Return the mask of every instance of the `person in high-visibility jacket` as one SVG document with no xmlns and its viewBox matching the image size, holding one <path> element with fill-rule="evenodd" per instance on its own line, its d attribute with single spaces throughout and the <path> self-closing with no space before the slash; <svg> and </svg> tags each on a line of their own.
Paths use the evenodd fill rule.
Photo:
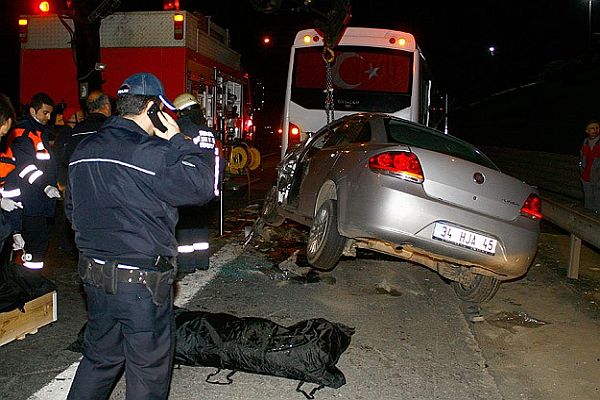
<svg viewBox="0 0 600 400">
<path fill-rule="evenodd" d="M 22 205 L 21 233 L 13 234 L 13 249 L 18 250 L 21 246 L 24 252 L 23 261 L 23 267 L 35 270 L 41 270 L 44 266 L 44 260 L 48 244 L 48 231 L 47 218 L 53 216 L 54 212 L 56 199 L 60 198 L 60 193 L 56 186 L 57 166 L 49 150 L 47 126 L 55 103 L 50 96 L 44 93 L 38 93 L 32 97 L 28 110 L 28 114 L 7 136 L 5 156 L 14 158 L 15 165 L 14 178 L 16 179 Z"/>
<path fill-rule="evenodd" d="M 176 229 L 176 236 L 178 243 L 178 252 L 177 261 L 180 274 L 191 273 L 198 269 L 203 270 L 208 269 L 209 265 L 208 218 L 210 204 L 200 205 L 187 205 L 179 208 L 179 219 Z M 193 94 L 183 92 L 174 99 L 173 104 L 177 109 L 178 118 L 177 122 L 183 134 L 196 138 L 198 146 L 206 152 L 215 155 L 215 169 L 214 190 L 215 196 L 219 196 L 219 175 L 221 171 L 218 148 L 215 148 L 215 135 L 213 130 L 208 127 L 199 103 Z"/>
<path fill-rule="evenodd" d="M 13 231 L 12 225 L 9 220 L 8 216 L 14 211 L 22 208 L 19 198 L 20 193 L 16 190 L 11 192 L 6 186 L 6 181 L 8 177 L 15 169 L 15 164 L 13 159 L 5 156 L 4 154 L 0 154 L 0 207 L 3 211 L 0 217 L 0 251 L 2 248 L 5 240 Z M 16 120 L 14 109 L 10 100 L 6 95 L 0 93 L 0 137 L 4 136 L 10 131 L 11 127 Z"/>
</svg>

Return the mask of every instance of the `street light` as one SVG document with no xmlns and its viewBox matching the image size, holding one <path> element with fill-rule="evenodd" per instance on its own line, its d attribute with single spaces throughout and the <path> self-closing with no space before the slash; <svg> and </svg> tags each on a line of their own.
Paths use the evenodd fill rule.
<svg viewBox="0 0 600 400">
<path fill-rule="evenodd" d="M 592 41 L 592 0 L 588 0 L 588 49 L 591 49 Z"/>
</svg>

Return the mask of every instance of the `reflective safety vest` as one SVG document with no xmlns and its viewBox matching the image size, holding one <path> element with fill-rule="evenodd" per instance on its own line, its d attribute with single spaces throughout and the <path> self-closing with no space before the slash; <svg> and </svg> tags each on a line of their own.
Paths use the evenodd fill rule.
<svg viewBox="0 0 600 400">
<path fill-rule="evenodd" d="M 4 153 L 0 153 L 0 187 L 4 187 L 5 183 L 6 183 L 6 179 L 11 172 L 16 168 L 15 161 L 14 157 L 9 157 Z"/>
<path fill-rule="evenodd" d="M 45 147 L 42 138 L 42 133 L 39 131 L 33 131 L 22 128 L 16 128 L 7 136 L 6 151 L 1 156 L 7 159 L 15 160 L 13 153 L 12 146 L 15 139 L 24 136 L 28 137 L 31 141 L 35 150 L 35 156 L 37 160 L 50 160 L 50 153 Z M 36 180 L 42 176 L 44 172 L 35 165 L 33 164 L 27 165 L 18 172 L 19 178 L 27 180 L 29 184 L 33 184 Z M 15 168 L 13 163 L 13 170 Z"/>
<path fill-rule="evenodd" d="M 43 144 L 42 136 L 42 132 L 38 131 L 33 131 L 27 130 L 23 128 L 16 128 L 8 135 L 7 140 L 7 145 L 6 156 L 14 159 L 11 147 L 13 141 L 17 138 L 25 135 L 31 140 L 36 151 L 36 159 L 41 160 L 50 160 L 50 154 Z"/>
</svg>

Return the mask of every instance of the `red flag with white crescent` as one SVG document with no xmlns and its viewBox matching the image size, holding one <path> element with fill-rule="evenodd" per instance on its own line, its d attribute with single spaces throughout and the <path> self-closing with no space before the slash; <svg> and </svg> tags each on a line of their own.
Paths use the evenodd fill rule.
<svg viewBox="0 0 600 400">
<path fill-rule="evenodd" d="M 393 93 L 406 93 L 410 90 L 412 62 L 410 53 L 392 50 L 376 49 L 376 51 L 336 51 L 336 58 L 332 66 L 334 89 L 382 92 Z M 301 52 L 296 52 L 295 87 L 309 89 L 325 89 L 325 71 L 324 62 L 319 51 L 313 51 Z"/>
</svg>

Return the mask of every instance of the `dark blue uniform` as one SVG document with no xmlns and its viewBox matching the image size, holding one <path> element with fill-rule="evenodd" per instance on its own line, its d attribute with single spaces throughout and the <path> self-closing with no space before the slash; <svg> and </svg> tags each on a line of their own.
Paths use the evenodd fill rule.
<svg viewBox="0 0 600 400">
<path fill-rule="evenodd" d="M 135 269 L 154 271 L 157 256 L 170 260 L 178 254 L 175 231 L 178 215 L 176 207 L 188 204 L 204 204 L 213 198 L 214 158 L 210 153 L 201 149 L 190 139 L 181 134 L 174 135 L 170 141 L 150 136 L 133 121 L 119 117 L 110 117 L 96 135 L 91 135 L 80 143 L 71 158 L 69 169 L 70 200 L 65 209 L 75 231 L 76 244 L 83 255 L 100 263 L 116 263 L 121 270 Z M 127 399 L 163 399 L 167 397 L 172 366 L 174 321 L 172 310 L 172 293 L 160 306 L 155 303 L 145 284 L 119 282 L 115 294 L 109 294 L 103 289 L 86 283 L 88 323 L 84 339 L 84 355 L 69 394 L 69 399 L 106 399 L 121 369 L 126 367 Z"/>
<path fill-rule="evenodd" d="M 176 236 L 178 243 L 178 251 L 177 262 L 179 271 L 184 272 L 193 272 L 197 269 L 207 269 L 209 265 L 208 218 L 209 209 L 210 205 L 208 204 L 203 206 L 195 205 L 180 207 L 179 212 L 181 217 L 176 228 Z M 195 124 L 188 115 L 182 115 L 177 121 L 183 134 L 193 137 L 201 134 L 212 138 L 212 143 L 203 142 L 205 151 L 215 157 L 214 146 L 214 131 L 207 126 Z M 214 179 L 218 180 L 218 176 Z"/>
<path fill-rule="evenodd" d="M 22 263 L 25 267 L 38 270 L 43 268 L 48 244 L 48 231 L 47 218 L 54 215 L 56 200 L 48 197 L 44 191 L 47 186 L 57 186 L 57 165 L 50 151 L 47 127 L 39 123 L 31 117 L 27 117 L 19 123 L 15 129 L 8 135 L 8 144 L 15 160 L 16 167 L 12 174 L 21 192 L 21 196 L 14 201 L 21 201 L 23 206 L 22 211 L 12 211 L 13 226 L 19 225 L 13 221 L 16 216 L 21 217 L 22 234 L 25 241 L 25 251 L 33 257 Z"/>
</svg>

